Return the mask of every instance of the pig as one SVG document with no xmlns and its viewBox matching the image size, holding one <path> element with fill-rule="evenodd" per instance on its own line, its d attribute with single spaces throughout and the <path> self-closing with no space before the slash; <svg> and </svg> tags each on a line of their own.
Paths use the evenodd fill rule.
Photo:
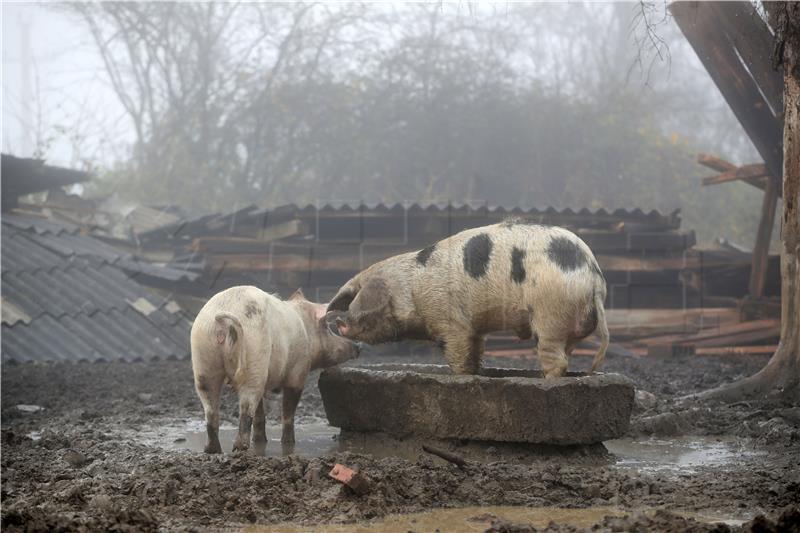
<svg viewBox="0 0 800 533">
<path fill-rule="evenodd" d="M 466 230 L 417 251 L 394 256 L 374 264 L 349 280 L 329 303 L 328 310 L 343 336 L 372 344 L 407 339 L 433 340 L 439 344 L 452 371 L 457 374 L 475 374 L 479 372 L 486 333 L 510 329 L 521 339 L 537 338 L 537 352 L 544 377 L 551 379 L 565 375 L 568 367 L 567 357 L 577 342 L 597 331 L 601 342 L 592 364 L 592 373 L 602 364 L 609 341 L 609 336 L 604 314 L 605 280 L 593 253 L 581 239 L 564 228 L 540 225 L 517 219 L 510 219 L 498 224 Z"/>
<path fill-rule="evenodd" d="M 294 443 L 294 416 L 309 370 L 332 366 L 359 356 L 359 345 L 330 331 L 325 319 L 326 305 L 308 301 L 299 289 L 286 302 L 253 286 L 236 286 L 214 295 L 203 307 L 193 323 L 190 336 L 192 364 L 196 390 L 204 409 L 207 431 L 206 453 L 222 453 L 219 438 L 219 399 L 224 382 L 229 382 L 239 395 L 239 426 L 233 450 L 249 449 L 251 429 L 255 443 L 266 443 L 264 396 L 267 391 L 282 389 L 282 444 L 287 445 Z"/>
</svg>

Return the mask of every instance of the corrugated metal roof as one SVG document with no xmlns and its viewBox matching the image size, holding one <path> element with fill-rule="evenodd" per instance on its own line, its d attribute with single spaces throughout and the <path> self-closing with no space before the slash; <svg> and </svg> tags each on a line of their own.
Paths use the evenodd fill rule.
<svg viewBox="0 0 800 533">
<path fill-rule="evenodd" d="M 4 310 L 2 320 L 2 361 L 26 361 L 131 360 L 171 357 L 182 358 L 188 356 L 190 321 L 171 298 L 160 297 L 135 281 L 135 275 L 165 276 L 171 279 L 192 278 L 192 274 L 139 261 L 92 237 L 79 235 L 77 227 L 34 217 L 2 214 L 2 295 Z"/>
<path fill-rule="evenodd" d="M 192 281 L 197 278 L 197 273 L 184 269 L 165 267 L 142 261 L 98 239 L 81 234 L 78 226 L 59 220 L 53 220 L 31 215 L 3 213 L 2 256 L 2 273 L 34 270 L 42 268 L 48 269 L 58 265 L 64 265 L 64 261 L 76 257 L 90 257 L 94 260 L 116 265 L 130 274 L 138 274 L 173 281 L 185 280 Z"/>
<path fill-rule="evenodd" d="M 679 229 L 680 225 L 679 209 L 668 214 L 653 210 L 646 212 L 638 208 L 608 210 L 601 208 L 595 210 L 547 207 L 542 208 L 532 207 L 528 208 L 496 206 L 478 203 L 433 203 L 357 204 L 331 202 L 318 205 L 284 205 L 270 210 L 258 209 L 252 205 L 232 213 L 204 215 L 186 219 L 138 234 L 141 241 L 168 239 L 190 239 L 195 236 L 216 233 L 235 234 L 236 226 L 257 226 L 262 228 L 296 217 L 335 216 L 350 216 L 357 214 L 364 216 L 396 216 L 405 213 L 412 215 L 445 216 L 485 216 L 500 220 L 507 217 L 520 217 L 530 220 L 570 219 L 574 218 L 591 219 L 598 222 L 616 222 L 635 223 L 657 228 Z"/>
</svg>

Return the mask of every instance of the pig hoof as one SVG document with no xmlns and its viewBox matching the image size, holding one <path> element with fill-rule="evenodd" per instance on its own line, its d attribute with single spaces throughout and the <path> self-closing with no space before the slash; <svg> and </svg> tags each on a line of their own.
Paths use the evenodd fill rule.
<svg viewBox="0 0 800 533">
<path fill-rule="evenodd" d="M 237 451 L 245 451 L 249 448 L 249 444 L 248 439 L 241 439 L 237 437 L 233 445 L 232 451 L 236 452 Z"/>
<path fill-rule="evenodd" d="M 222 453 L 221 445 L 220 445 L 218 441 L 217 443 L 208 443 L 204 448 L 204 453 L 209 454 L 218 454 Z"/>
</svg>

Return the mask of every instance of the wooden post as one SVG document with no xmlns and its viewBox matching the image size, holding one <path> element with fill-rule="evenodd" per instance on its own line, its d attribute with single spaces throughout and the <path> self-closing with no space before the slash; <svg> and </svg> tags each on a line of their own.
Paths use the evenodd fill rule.
<svg viewBox="0 0 800 533">
<path fill-rule="evenodd" d="M 753 249 L 749 285 L 749 295 L 754 298 L 762 298 L 766 279 L 770 241 L 773 229 L 778 196 L 779 185 L 775 179 L 770 176 L 767 180 L 763 198 L 760 220 L 755 244 Z"/>
</svg>

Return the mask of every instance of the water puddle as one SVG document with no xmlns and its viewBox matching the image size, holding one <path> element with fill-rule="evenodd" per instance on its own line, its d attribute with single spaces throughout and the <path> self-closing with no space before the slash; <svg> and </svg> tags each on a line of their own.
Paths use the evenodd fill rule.
<svg viewBox="0 0 800 533">
<path fill-rule="evenodd" d="M 277 425 L 267 425 L 267 436 L 269 441 L 266 445 L 251 444 L 250 452 L 260 456 L 268 456 L 272 457 L 293 454 L 308 457 L 322 456 L 334 453 L 339 449 L 338 439 L 339 429 L 329 426 L 325 421 L 297 425 L 295 429 L 296 444 L 290 447 L 282 446 L 280 442 L 281 427 Z M 199 452 L 203 451 L 207 437 L 205 429 L 200 430 L 195 423 L 190 423 L 187 430 L 169 432 L 175 436 L 169 447 L 175 449 L 184 449 Z M 219 438 L 224 453 L 230 453 L 238 430 L 231 425 L 222 425 L 219 430 Z"/>
<path fill-rule="evenodd" d="M 390 515 L 378 521 L 358 524 L 335 524 L 312 526 L 302 526 L 288 523 L 269 526 L 256 526 L 246 527 L 243 531 L 250 533 L 294 533 L 299 532 L 336 533 L 344 532 L 353 533 L 369 532 L 404 533 L 411 531 L 485 531 L 492 521 L 498 518 L 509 522 L 532 524 L 538 528 L 544 528 L 552 521 L 580 528 L 590 527 L 607 516 L 625 516 L 627 512 L 611 507 L 601 507 L 578 509 L 551 507 L 532 508 L 528 507 L 496 506 L 498 507 L 470 507 L 454 509 L 438 509 L 425 512 L 401 515 Z"/>
<path fill-rule="evenodd" d="M 623 468 L 631 468 L 636 470 L 693 472 L 696 467 L 711 466 L 737 466 L 743 458 L 764 454 L 747 446 L 746 441 L 732 437 L 716 437 L 686 436 L 667 439 L 650 438 L 646 439 L 621 439 L 604 442 L 606 448 L 617 458 L 616 465 Z"/>
</svg>

